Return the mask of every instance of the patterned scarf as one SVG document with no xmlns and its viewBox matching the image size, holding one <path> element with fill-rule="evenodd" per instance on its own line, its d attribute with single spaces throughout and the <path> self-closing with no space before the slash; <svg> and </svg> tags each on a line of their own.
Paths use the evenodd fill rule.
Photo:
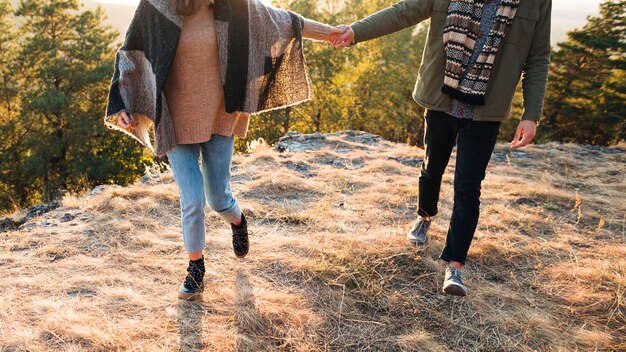
<svg viewBox="0 0 626 352">
<path fill-rule="evenodd" d="M 446 54 L 446 66 L 444 84 L 442 92 L 457 100 L 474 105 L 485 105 L 485 94 L 497 53 L 516 14 L 520 0 L 502 0 L 497 12 L 496 17 L 489 33 L 480 33 L 479 29 L 485 3 L 493 0 L 452 0 L 449 6 L 445 24 L 443 37 Z M 470 61 L 477 39 L 482 35 L 489 35 L 476 62 L 470 66 Z"/>
</svg>

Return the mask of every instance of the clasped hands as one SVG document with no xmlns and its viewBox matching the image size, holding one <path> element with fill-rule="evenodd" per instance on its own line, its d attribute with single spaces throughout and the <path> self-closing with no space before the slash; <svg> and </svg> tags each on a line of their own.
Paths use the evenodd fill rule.
<svg viewBox="0 0 626 352">
<path fill-rule="evenodd" d="M 349 25 L 339 25 L 332 28 L 329 36 L 324 40 L 337 48 L 345 48 L 351 45 L 354 40 L 355 33 Z"/>
</svg>

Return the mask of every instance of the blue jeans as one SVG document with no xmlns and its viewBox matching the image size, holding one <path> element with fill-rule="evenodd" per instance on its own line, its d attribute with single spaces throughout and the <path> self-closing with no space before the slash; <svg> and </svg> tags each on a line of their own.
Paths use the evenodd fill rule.
<svg viewBox="0 0 626 352">
<path fill-rule="evenodd" d="M 201 252 L 205 247 L 205 203 L 229 223 L 238 222 L 241 218 L 241 210 L 230 189 L 231 163 L 234 150 L 234 137 L 227 137 L 213 134 L 210 141 L 199 144 L 179 145 L 173 150 L 167 154 L 176 182 L 180 190 L 180 200 L 182 215 L 183 238 L 186 251 L 192 253 Z"/>
</svg>

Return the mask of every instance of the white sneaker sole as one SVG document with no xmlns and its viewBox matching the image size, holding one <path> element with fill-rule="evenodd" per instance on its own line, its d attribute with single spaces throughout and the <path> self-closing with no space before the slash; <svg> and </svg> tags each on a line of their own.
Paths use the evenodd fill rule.
<svg viewBox="0 0 626 352">
<path fill-rule="evenodd" d="M 426 242 L 426 240 L 422 241 L 410 235 L 407 235 L 406 238 L 412 245 L 424 245 Z"/>
<path fill-rule="evenodd" d="M 203 287 L 197 292 L 193 293 L 189 293 L 181 289 L 179 289 L 178 296 L 179 299 L 189 301 L 194 301 L 197 299 L 202 299 Z"/>
<path fill-rule="evenodd" d="M 458 284 L 451 283 L 451 284 L 446 285 L 442 288 L 444 293 L 456 296 L 467 296 L 467 291 L 468 291 L 467 287 L 458 285 Z"/>
<path fill-rule="evenodd" d="M 179 292 L 178 297 L 181 300 L 190 301 L 194 301 L 197 299 L 201 299 L 202 295 L 201 293 L 188 294 L 188 293 Z"/>
</svg>

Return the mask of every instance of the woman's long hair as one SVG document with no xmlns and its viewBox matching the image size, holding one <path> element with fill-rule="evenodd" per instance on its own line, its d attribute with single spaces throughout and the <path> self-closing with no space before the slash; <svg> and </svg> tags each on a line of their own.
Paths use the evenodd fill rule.
<svg viewBox="0 0 626 352">
<path fill-rule="evenodd" d="M 176 9 L 179 15 L 186 16 L 192 15 L 194 13 L 202 6 L 205 5 L 209 6 L 213 4 L 214 0 L 177 0 Z"/>
</svg>

